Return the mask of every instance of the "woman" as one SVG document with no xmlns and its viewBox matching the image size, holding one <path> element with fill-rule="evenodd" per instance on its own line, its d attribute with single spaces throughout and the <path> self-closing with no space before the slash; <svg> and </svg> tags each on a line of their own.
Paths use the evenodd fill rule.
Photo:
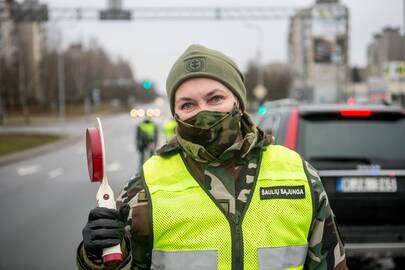
<svg viewBox="0 0 405 270">
<path fill-rule="evenodd" d="M 143 165 L 143 171 L 128 183 L 118 200 L 118 211 L 101 208 L 92 209 L 88 222 L 83 230 L 83 244 L 79 246 L 77 259 L 80 269 L 130 269 L 131 265 L 135 269 L 300 269 L 347 269 L 344 251 L 327 197 L 316 171 L 296 153 L 284 147 L 271 144 L 271 138 L 258 129 L 245 111 L 246 93 L 242 74 L 234 62 L 222 53 L 197 45 L 192 45 L 181 55 L 172 68 L 167 79 L 167 89 L 171 110 L 177 123 L 176 136 Z M 102 248 L 118 244 L 122 246 L 125 259 L 120 265 L 102 266 L 100 260 Z"/>
</svg>

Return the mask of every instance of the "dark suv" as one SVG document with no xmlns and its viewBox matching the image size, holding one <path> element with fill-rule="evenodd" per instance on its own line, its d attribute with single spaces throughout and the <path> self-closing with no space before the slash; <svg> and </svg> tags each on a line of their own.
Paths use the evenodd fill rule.
<svg viewBox="0 0 405 270">
<path fill-rule="evenodd" d="M 272 133 L 276 140 L 276 144 L 282 144 L 297 151 L 317 169 L 321 177 L 337 219 L 345 245 L 348 257 L 368 253 L 395 256 L 397 262 L 401 261 L 401 266 L 405 257 L 405 113 L 400 107 L 383 105 L 303 105 L 293 102 L 281 104 L 272 103 L 261 109 L 262 116 L 258 116 L 258 125 L 262 130 Z"/>
</svg>

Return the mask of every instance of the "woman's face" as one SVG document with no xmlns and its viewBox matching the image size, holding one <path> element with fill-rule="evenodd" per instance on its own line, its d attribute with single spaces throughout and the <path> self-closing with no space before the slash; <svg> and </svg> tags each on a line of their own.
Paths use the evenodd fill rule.
<svg viewBox="0 0 405 270">
<path fill-rule="evenodd" d="M 238 101 L 235 95 L 223 84 L 215 80 L 207 78 L 193 78 L 188 80 L 187 80 L 180 85 L 175 94 L 175 98 L 174 109 L 180 120 L 186 120 L 192 117 L 201 111 L 205 111 L 228 112 L 232 111 L 235 102 L 238 106 Z"/>
</svg>

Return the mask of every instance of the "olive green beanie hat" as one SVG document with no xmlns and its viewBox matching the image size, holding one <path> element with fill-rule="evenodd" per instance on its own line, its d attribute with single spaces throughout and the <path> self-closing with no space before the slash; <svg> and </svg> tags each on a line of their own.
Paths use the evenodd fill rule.
<svg viewBox="0 0 405 270">
<path fill-rule="evenodd" d="M 219 81 L 231 90 L 237 97 L 239 99 L 242 111 L 245 111 L 246 95 L 246 89 L 244 83 L 244 78 L 237 66 L 229 57 L 218 51 L 210 49 L 200 45 L 190 45 L 187 49 L 176 61 L 168 75 L 166 82 L 166 89 L 170 102 L 171 113 L 174 114 L 174 109 L 175 93 L 178 87 L 186 80 L 191 78 L 202 77 L 210 78 Z"/>
</svg>

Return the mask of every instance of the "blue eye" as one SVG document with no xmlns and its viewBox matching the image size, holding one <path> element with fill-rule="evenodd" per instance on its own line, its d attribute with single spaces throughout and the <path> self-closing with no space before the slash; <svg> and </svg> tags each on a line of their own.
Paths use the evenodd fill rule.
<svg viewBox="0 0 405 270">
<path fill-rule="evenodd" d="M 215 95 L 217 96 L 214 96 L 209 100 L 213 102 L 218 102 L 224 99 L 224 97 L 220 95 Z"/>
<path fill-rule="evenodd" d="M 184 110 L 191 109 L 193 105 L 191 102 L 187 102 L 181 105 L 181 109 Z"/>
</svg>

